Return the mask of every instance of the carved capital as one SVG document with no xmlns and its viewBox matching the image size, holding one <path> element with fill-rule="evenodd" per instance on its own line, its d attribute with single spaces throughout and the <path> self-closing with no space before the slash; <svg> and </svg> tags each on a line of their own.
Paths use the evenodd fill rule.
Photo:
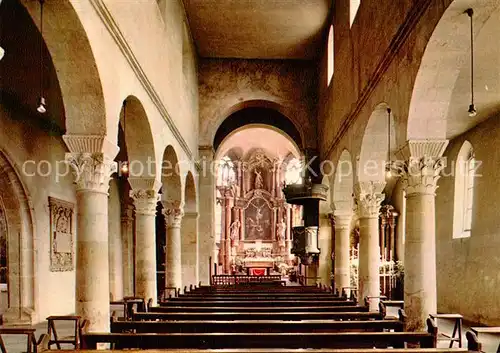
<svg viewBox="0 0 500 353">
<path fill-rule="evenodd" d="M 158 192 L 154 189 L 134 189 L 130 191 L 130 196 L 134 203 L 136 210 L 136 214 L 149 215 L 156 215 L 156 211 L 157 203 L 159 200 L 159 196 Z"/>
<path fill-rule="evenodd" d="M 108 194 L 110 177 L 112 173 L 116 172 L 117 168 L 117 163 L 103 153 L 97 152 L 90 153 L 88 152 L 71 152 L 65 154 L 65 159 L 72 169 L 77 187 L 77 191 L 91 191 L 104 193 Z"/>
<path fill-rule="evenodd" d="M 341 230 L 350 229 L 352 217 L 352 213 L 334 212 L 335 225 L 335 229 L 337 230 Z"/>
<path fill-rule="evenodd" d="M 414 194 L 430 194 L 434 195 L 437 188 L 437 182 L 440 176 L 440 173 L 446 165 L 446 159 L 442 156 L 448 143 L 448 140 L 426 140 L 424 141 L 408 141 L 406 145 L 399 151 L 400 156 L 403 158 L 404 162 L 396 163 L 394 167 L 402 178 L 403 184 L 405 188 L 407 196 Z"/>
<path fill-rule="evenodd" d="M 162 201 L 163 206 L 164 208 L 162 212 L 165 217 L 165 224 L 167 228 L 180 228 L 182 219 L 184 215 L 183 205 L 182 202 L 176 200 L 174 201 Z"/>
<path fill-rule="evenodd" d="M 360 218 L 378 218 L 380 206 L 385 197 L 385 196 L 382 192 L 385 186 L 385 182 L 377 181 L 365 181 L 356 183 L 354 189 L 356 197 L 355 199 Z"/>
</svg>

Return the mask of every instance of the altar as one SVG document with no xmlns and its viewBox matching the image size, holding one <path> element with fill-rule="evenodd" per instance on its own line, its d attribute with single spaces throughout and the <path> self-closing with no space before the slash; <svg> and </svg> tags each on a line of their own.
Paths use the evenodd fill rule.
<svg viewBox="0 0 500 353">
<path fill-rule="evenodd" d="M 222 265 L 222 273 L 228 274 L 269 275 L 283 272 L 283 268 L 290 266 L 293 260 L 290 249 L 292 244 L 291 237 L 292 207 L 286 203 L 282 190 L 282 183 L 284 179 L 284 172 L 281 161 L 268 158 L 262 150 L 255 150 L 245 158 L 233 162 L 236 168 L 235 175 L 235 182 L 231 185 L 217 185 L 218 196 L 217 200 L 222 207 L 222 230 L 219 253 L 219 261 Z"/>
</svg>

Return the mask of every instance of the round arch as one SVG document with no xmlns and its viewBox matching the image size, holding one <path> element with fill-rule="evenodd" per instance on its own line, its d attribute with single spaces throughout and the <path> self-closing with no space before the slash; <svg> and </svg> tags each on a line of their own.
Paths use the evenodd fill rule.
<svg viewBox="0 0 500 353">
<path fill-rule="evenodd" d="M 88 37 L 81 21 L 70 0 L 59 0 L 57 1 L 44 1 L 44 8 L 43 38 L 56 70 L 61 91 L 66 119 L 66 133 L 77 135 L 106 135 L 107 129 L 106 111 L 103 90 L 99 73 Z M 3 1 L 2 8 L 10 3 L 21 3 L 28 12 L 36 26 L 40 27 L 40 5 L 39 1 L 23 0 Z"/>
<path fill-rule="evenodd" d="M 388 138 L 390 132 L 391 158 L 396 146 L 396 132 L 393 114 L 386 103 L 380 103 L 375 108 L 370 116 L 364 131 L 362 141 L 361 150 L 358 162 L 357 173 L 358 181 L 376 180 L 381 181 L 385 181 L 385 168 L 388 157 Z"/>
<path fill-rule="evenodd" d="M 8 251 L 7 255 L 9 307 L 3 317 L 5 322 L 27 322 L 31 323 L 36 315 L 35 294 L 35 276 L 34 231 L 33 216 L 28 195 L 20 179 L 9 158 L 4 152 L 0 151 L 0 202 L 3 209 L 6 222 Z"/>
<path fill-rule="evenodd" d="M 123 133 L 125 149 L 127 150 L 120 153 L 126 154 L 129 164 L 129 177 L 142 177 L 155 178 L 157 173 L 156 166 L 156 160 L 153 136 L 147 115 L 141 102 L 137 97 L 130 95 L 124 101 L 120 113 L 120 126 Z"/>
<path fill-rule="evenodd" d="M 470 69 L 470 20 L 465 12 L 471 5 L 471 1 L 459 0 L 447 0 L 442 8 L 442 13 L 426 45 L 415 80 L 410 102 L 406 132 L 406 140 L 429 139 L 446 139 L 450 133 L 449 121 L 448 117 L 453 106 L 452 97 L 460 76 L 464 76 L 464 84 L 467 88 L 466 99 L 459 98 L 461 112 L 466 120 L 471 121 L 467 114 L 467 108 L 470 102 L 470 93 L 469 72 L 462 72 L 464 68 Z M 474 36 L 476 37 L 476 47 L 480 44 L 478 36 L 489 19 L 500 10 L 500 3 L 493 0 L 476 0 L 473 5 Z M 491 35 L 483 37 L 485 45 L 491 45 Z M 476 56 L 481 55 L 489 56 L 489 53 L 476 50 Z M 496 19 L 491 25 L 492 30 L 496 31 L 498 23 Z M 490 97 L 493 96 L 496 101 L 499 93 L 489 92 Z M 455 135 L 461 132 L 454 126 L 451 130 L 455 129 Z M 476 83 L 477 87 L 485 87 L 485 84 Z M 479 79 L 483 76 L 491 76 L 482 74 L 475 78 Z M 458 118 L 453 113 L 453 119 Z"/>
<path fill-rule="evenodd" d="M 171 145 L 168 145 L 165 150 L 163 155 L 161 177 L 162 187 L 161 191 L 162 195 L 162 201 L 177 201 L 181 204 L 183 201 L 182 185 L 181 176 L 179 170 L 179 164 L 177 155 L 174 149 Z"/>
<path fill-rule="evenodd" d="M 184 208 L 186 213 L 196 213 L 197 211 L 197 204 L 196 187 L 194 178 L 192 173 L 189 171 L 187 175 L 186 175 L 184 191 L 184 197 L 185 203 Z"/>
<path fill-rule="evenodd" d="M 235 110 L 223 120 L 216 130 L 213 140 L 214 149 L 217 150 L 224 139 L 232 132 L 237 129 L 249 124 L 262 124 L 274 127 L 286 133 L 299 147 L 303 147 L 303 139 L 301 134 L 293 122 L 286 116 L 278 110 L 275 105 L 267 103 L 263 105 L 259 100 L 259 104 L 247 102 L 245 106 L 238 110 Z"/>
<path fill-rule="evenodd" d="M 331 195 L 332 201 L 335 207 L 335 211 L 340 212 L 344 211 L 348 212 L 352 212 L 353 206 L 354 171 L 351 154 L 348 150 L 344 149 L 341 154 L 336 166 Z"/>
</svg>

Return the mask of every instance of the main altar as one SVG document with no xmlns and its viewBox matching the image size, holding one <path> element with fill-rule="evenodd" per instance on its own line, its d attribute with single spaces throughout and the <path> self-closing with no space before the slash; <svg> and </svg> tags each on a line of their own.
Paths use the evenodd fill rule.
<svg viewBox="0 0 500 353">
<path fill-rule="evenodd" d="M 292 220 L 292 206 L 286 203 L 282 190 L 285 173 L 285 165 L 282 161 L 270 158 L 261 150 L 255 150 L 244 159 L 231 161 L 235 164 L 235 180 L 229 185 L 217 185 L 218 194 L 217 201 L 222 208 L 221 217 L 222 229 L 218 255 L 222 273 L 229 274 L 269 275 L 275 271 L 284 272 L 291 265 L 293 258 L 290 251 L 292 246 L 291 234 Z"/>
</svg>

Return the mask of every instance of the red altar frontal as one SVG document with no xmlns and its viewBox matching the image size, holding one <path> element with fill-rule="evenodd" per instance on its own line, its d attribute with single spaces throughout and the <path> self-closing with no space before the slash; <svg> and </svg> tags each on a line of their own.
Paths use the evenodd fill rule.
<svg viewBox="0 0 500 353">
<path fill-rule="evenodd" d="M 256 150 L 248 156 L 241 160 L 232 160 L 235 166 L 235 182 L 230 185 L 217 186 L 218 196 L 217 201 L 221 207 L 221 220 L 222 228 L 219 249 L 219 264 L 222 264 L 222 274 L 272 275 L 274 272 L 285 273 L 291 265 L 293 258 L 290 251 L 292 246 L 291 233 L 293 210 L 292 205 L 286 204 L 282 189 L 282 185 L 284 181 L 285 167 L 282 161 L 269 159 L 262 150 Z"/>
</svg>

